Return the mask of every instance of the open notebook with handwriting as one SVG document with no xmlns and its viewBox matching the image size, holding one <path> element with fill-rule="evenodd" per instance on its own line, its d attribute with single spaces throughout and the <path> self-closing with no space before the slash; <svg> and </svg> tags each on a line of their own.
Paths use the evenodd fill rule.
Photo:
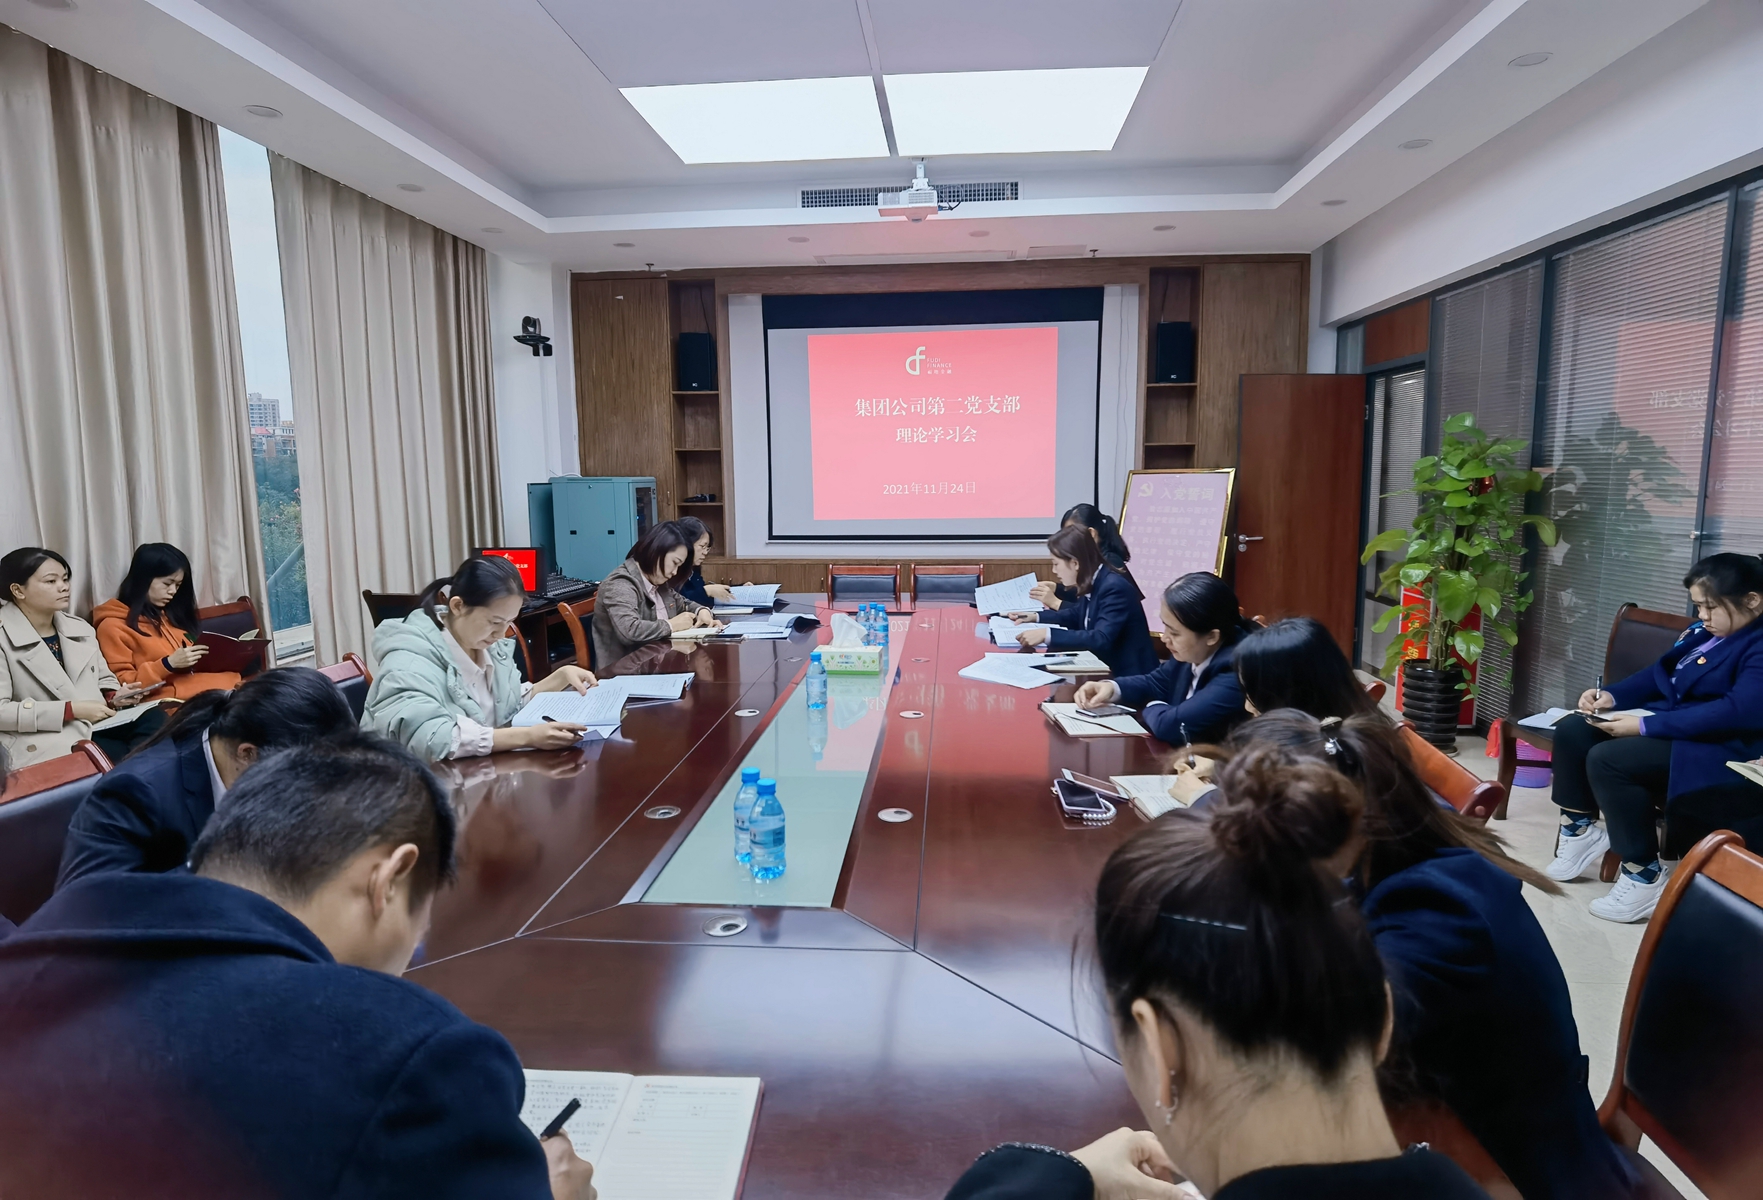
<svg viewBox="0 0 1763 1200">
<path fill-rule="evenodd" d="M 564 1127 L 577 1154 L 594 1165 L 593 1183 L 600 1200 L 735 1200 L 739 1197 L 762 1088 L 757 1077 L 636 1076 L 614 1073 L 528 1069 L 521 1118 L 537 1134 L 574 1098 L 582 1105 Z"/>
</svg>

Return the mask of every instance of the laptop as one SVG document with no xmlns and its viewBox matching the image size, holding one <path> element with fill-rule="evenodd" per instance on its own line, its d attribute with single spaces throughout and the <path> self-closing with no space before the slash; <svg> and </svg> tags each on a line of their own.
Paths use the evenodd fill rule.
<svg viewBox="0 0 1763 1200">
<path fill-rule="evenodd" d="M 475 557 L 493 556 L 506 559 L 514 565 L 528 594 L 527 607 L 586 598 L 597 590 L 597 583 L 570 578 L 552 570 L 542 547 L 479 547 L 472 550 Z"/>
</svg>

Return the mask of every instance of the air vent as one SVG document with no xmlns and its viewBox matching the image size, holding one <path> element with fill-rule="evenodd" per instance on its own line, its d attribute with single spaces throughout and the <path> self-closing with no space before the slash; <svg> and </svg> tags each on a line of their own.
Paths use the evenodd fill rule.
<svg viewBox="0 0 1763 1200">
<path fill-rule="evenodd" d="M 803 189 L 800 194 L 800 205 L 804 208 L 845 207 L 876 207 L 884 194 L 896 194 L 912 186 L 907 183 L 888 187 L 852 187 Z M 970 202 L 1013 201 L 1018 199 L 1018 181 L 934 185 L 940 204 L 954 204 Z"/>
</svg>

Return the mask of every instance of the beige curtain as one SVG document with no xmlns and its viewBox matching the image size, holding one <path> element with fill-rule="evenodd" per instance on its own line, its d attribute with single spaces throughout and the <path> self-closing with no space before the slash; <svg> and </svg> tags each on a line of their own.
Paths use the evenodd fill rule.
<svg viewBox="0 0 1763 1200">
<path fill-rule="evenodd" d="M 501 527 L 488 326 L 487 261 L 483 250 L 273 153 L 271 157 L 297 437 L 308 584 L 318 656 L 329 663 L 347 651 L 368 651 L 371 633 L 360 592 L 412 592 L 453 569 L 474 545 L 495 544 Z"/>
<path fill-rule="evenodd" d="M 243 377 L 217 134 L 213 124 L 0 25 L 0 552 L 31 543 L 59 550 L 73 566 L 76 614 L 113 595 L 139 542 L 170 541 L 189 554 L 202 604 L 250 594 L 267 622 Z"/>
</svg>

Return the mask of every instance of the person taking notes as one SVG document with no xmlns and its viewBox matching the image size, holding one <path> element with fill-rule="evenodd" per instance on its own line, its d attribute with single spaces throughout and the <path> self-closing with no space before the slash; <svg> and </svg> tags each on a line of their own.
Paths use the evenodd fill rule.
<svg viewBox="0 0 1763 1200">
<path fill-rule="evenodd" d="M 71 571 L 63 556 L 41 547 L 23 547 L 0 557 L 0 747 L 8 752 L 15 769 L 70 753 L 77 742 L 93 737 L 92 725 L 115 715 L 115 708 L 137 704 L 144 690 L 123 685 L 107 665 L 92 626 L 70 614 Z M 124 753 L 114 742 L 104 748 Z"/>
<path fill-rule="evenodd" d="M 692 545 L 678 522 L 668 521 L 655 525 L 632 546 L 625 561 L 606 576 L 598 590 L 592 624 L 595 658 L 603 670 L 640 646 L 670 640 L 674 633 L 697 627 L 719 627 L 710 608 L 679 596 L 672 584 L 692 555 Z"/>
<path fill-rule="evenodd" d="M 1568 882 L 1597 867 L 1606 849 L 1615 850 L 1624 865 L 1609 893 L 1589 904 L 1592 914 L 1618 923 L 1648 919 L 1667 885 L 1655 825 L 1655 809 L 1663 803 L 1671 852 L 1677 856 L 1694 843 L 1683 839 L 1685 830 L 1709 831 L 1709 819 L 1717 814 L 1722 825 L 1755 812 L 1759 793 L 1726 767 L 1727 760 L 1753 758 L 1763 751 L 1763 581 L 1763 559 L 1750 554 L 1722 553 L 1697 561 L 1683 580 L 1699 618 L 1657 663 L 1609 687 L 1588 689 L 1579 699 L 1580 713 L 1564 717 L 1554 725 L 1554 799 L 1563 812 L 1556 857 L 1545 870 L 1551 879 Z M 1650 709 L 1651 715 L 1595 719 L 1599 711 L 1638 708 Z"/>
<path fill-rule="evenodd" d="M 1131 579 L 1106 565 L 1095 540 L 1083 529 L 1068 526 L 1047 539 L 1054 575 L 1078 597 L 1068 602 L 1050 596 L 1051 611 L 1015 617 L 1021 623 L 1047 622 L 1055 628 L 1023 630 L 1018 643 L 1029 648 L 1045 644 L 1051 651 L 1090 650 L 1117 674 L 1131 675 L 1151 672 L 1157 664 L 1138 589 Z"/>
<path fill-rule="evenodd" d="M 401 621 L 387 621 L 376 628 L 373 642 L 377 673 L 369 690 L 362 719 L 363 727 L 397 740 L 428 761 L 473 757 L 513 749 L 562 749 L 574 745 L 584 728 L 561 722 L 512 729 L 508 724 L 530 694 L 572 688 L 581 693 L 597 683 L 593 673 L 574 665 L 560 667 L 538 683 L 523 683 L 514 662 L 515 645 L 506 632 L 520 612 L 525 593 L 518 569 L 505 558 L 487 556 L 465 560 L 451 578 L 437 579 L 422 593 L 416 609 Z"/>
<path fill-rule="evenodd" d="M 701 566 L 710 553 L 713 542 L 711 533 L 697 517 L 680 517 L 677 523 L 692 549 L 690 557 L 670 583 L 681 598 L 699 606 L 710 607 L 718 603 L 728 604 L 733 602 L 733 594 L 728 585 L 704 582 Z"/>
<path fill-rule="evenodd" d="M 239 781 L 194 848 L 188 873 L 97 873 L 61 890 L 0 947 L 0 1196 L 270 1199 L 274 1197 L 424 1197 L 430 1200 L 590 1200 L 593 1173 L 563 1135 L 541 1141 L 519 1119 L 525 1079 L 508 1041 L 424 987 L 399 979 L 426 934 L 435 894 L 454 877 L 457 819 L 451 799 L 419 759 L 395 744 L 354 731 L 338 739 L 267 756 Z"/>
<path fill-rule="evenodd" d="M 144 686 L 165 685 L 155 696 L 185 700 L 212 689 L 232 689 L 239 685 L 241 676 L 234 672 L 205 672 L 198 669 L 209 648 L 194 643 L 201 632 L 189 560 L 179 548 L 165 543 L 149 543 L 138 546 L 115 599 L 99 604 L 92 614 L 100 644 L 113 671 L 123 683 Z"/>
<path fill-rule="evenodd" d="M 1087 682 L 1074 695 L 1081 708 L 1096 709 L 1116 702 L 1143 709 L 1141 717 L 1154 736 L 1172 745 L 1218 742 L 1248 716 L 1234 666 L 1235 645 L 1256 627 L 1240 617 L 1238 600 L 1230 587 L 1213 574 L 1198 572 L 1178 577 L 1164 592 L 1161 613 L 1164 629 L 1161 637 L 1173 658 L 1159 666 L 1136 673 L 1116 672 L 1125 677 Z"/>
</svg>

